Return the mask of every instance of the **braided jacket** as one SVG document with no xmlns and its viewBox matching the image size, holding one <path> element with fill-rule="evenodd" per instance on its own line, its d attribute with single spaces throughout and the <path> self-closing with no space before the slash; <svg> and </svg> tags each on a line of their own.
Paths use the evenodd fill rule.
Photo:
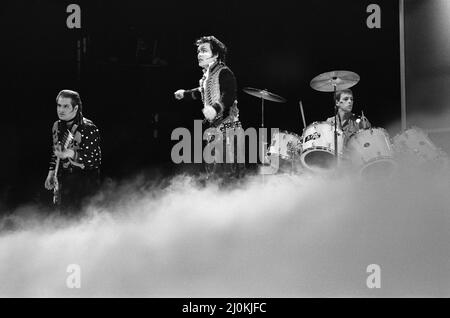
<svg viewBox="0 0 450 318">
<path fill-rule="evenodd" d="M 216 62 L 209 68 L 209 72 L 204 71 L 204 75 L 200 81 L 199 87 L 185 91 L 185 97 L 189 99 L 201 99 L 203 103 L 204 107 L 209 106 L 213 107 L 217 113 L 214 119 L 208 120 L 211 126 L 216 127 L 220 125 L 221 123 L 231 121 L 229 122 L 238 121 L 239 112 L 237 105 L 237 87 L 235 77 L 233 73 L 224 63 Z"/>
</svg>

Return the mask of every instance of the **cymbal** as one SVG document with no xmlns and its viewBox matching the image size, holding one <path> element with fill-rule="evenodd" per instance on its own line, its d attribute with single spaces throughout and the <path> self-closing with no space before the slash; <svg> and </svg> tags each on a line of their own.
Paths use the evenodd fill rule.
<svg viewBox="0 0 450 318">
<path fill-rule="evenodd" d="M 285 103 L 286 99 L 280 96 L 270 92 L 264 89 L 264 90 L 259 89 L 255 88 L 248 87 L 243 89 L 243 91 L 250 95 L 261 98 L 267 100 L 281 103 Z"/>
<path fill-rule="evenodd" d="M 311 80 L 310 85 L 314 90 L 325 92 L 333 92 L 335 86 L 337 91 L 349 88 L 357 84 L 360 79 L 359 75 L 353 72 L 340 70 L 342 71 L 334 71 L 323 73 L 317 76 Z"/>
</svg>

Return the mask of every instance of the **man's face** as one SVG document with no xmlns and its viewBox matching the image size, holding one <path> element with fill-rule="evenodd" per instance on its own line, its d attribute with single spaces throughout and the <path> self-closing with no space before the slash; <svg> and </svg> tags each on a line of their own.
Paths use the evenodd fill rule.
<svg viewBox="0 0 450 318">
<path fill-rule="evenodd" d="M 216 59 L 217 59 L 217 54 L 213 55 L 211 48 L 210 43 L 204 43 L 199 45 L 197 49 L 198 55 L 198 62 L 200 67 L 205 67 Z"/>
<path fill-rule="evenodd" d="M 72 120 L 76 116 L 78 108 L 77 104 L 74 108 L 71 103 L 71 98 L 67 97 L 62 97 L 60 96 L 57 101 L 57 112 L 59 119 L 66 121 L 68 121 Z"/>
<path fill-rule="evenodd" d="M 340 95 L 340 99 L 337 103 L 338 108 L 346 112 L 350 112 L 352 111 L 353 103 L 353 95 L 348 93 L 343 93 Z"/>
</svg>

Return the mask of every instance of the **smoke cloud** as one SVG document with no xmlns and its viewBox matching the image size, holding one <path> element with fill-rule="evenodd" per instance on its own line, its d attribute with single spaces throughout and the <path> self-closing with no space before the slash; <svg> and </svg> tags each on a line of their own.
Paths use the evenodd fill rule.
<svg viewBox="0 0 450 318">
<path fill-rule="evenodd" d="M 294 175 L 251 176 L 241 183 L 224 188 L 214 183 L 202 185 L 192 176 L 180 175 L 161 184 L 151 184 L 142 179 L 122 185 L 113 185 L 88 207 L 80 218 L 66 219 L 31 206 L 22 208 L 1 222 L 0 243 L 0 297 L 39 297 L 284 297 L 383 297 L 450 296 L 450 172 L 447 167 L 423 169 L 416 166 L 401 166 L 395 174 L 388 178 L 365 179 L 353 174 L 337 172 L 326 175 L 312 175 L 305 173 Z M 66 282 L 70 274 L 66 270 L 70 264 L 77 264 L 81 270 L 81 288 L 68 288 Z M 381 288 L 369 289 L 366 283 L 370 274 L 366 270 L 370 264 L 380 265 Z"/>
</svg>

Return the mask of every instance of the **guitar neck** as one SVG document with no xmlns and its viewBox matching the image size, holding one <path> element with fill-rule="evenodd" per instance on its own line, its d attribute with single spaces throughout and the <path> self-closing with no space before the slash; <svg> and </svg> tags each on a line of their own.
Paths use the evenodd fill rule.
<svg viewBox="0 0 450 318">
<path fill-rule="evenodd" d="M 60 204 L 60 189 L 58 179 L 58 173 L 60 162 L 60 157 L 57 157 L 55 167 L 53 179 L 54 180 L 54 184 L 53 193 L 54 191 L 53 198 L 53 203 L 56 205 Z M 65 150 L 68 146 L 73 137 L 73 136 L 69 131 L 66 139 L 63 146 L 62 150 Z"/>
<path fill-rule="evenodd" d="M 54 172 L 55 172 L 54 176 L 56 177 L 59 169 L 60 162 L 60 158 L 58 157 L 56 160 L 56 162 Z"/>
<path fill-rule="evenodd" d="M 72 136 L 69 131 L 69 133 L 64 143 L 62 150 L 65 150 L 68 146 L 72 138 Z M 58 156 L 56 159 L 55 170 L 54 178 L 56 179 L 57 178 L 57 174 L 59 169 L 60 161 L 61 160 Z"/>
</svg>

